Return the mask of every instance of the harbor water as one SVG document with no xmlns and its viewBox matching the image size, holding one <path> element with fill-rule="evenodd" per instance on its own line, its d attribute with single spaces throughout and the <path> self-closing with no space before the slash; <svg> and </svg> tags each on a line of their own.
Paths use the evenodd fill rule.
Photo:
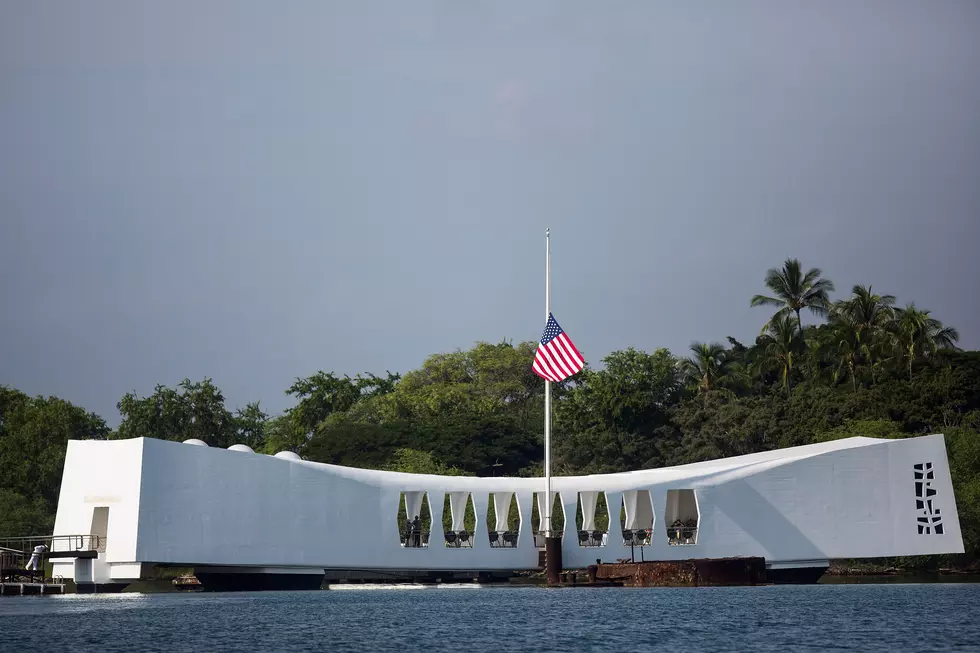
<svg viewBox="0 0 980 653">
<path fill-rule="evenodd" d="M 633 653 L 652 650 L 679 651 L 980 651 L 980 584 L 919 584 L 833 585 L 661 589 L 498 587 L 454 586 L 423 588 L 376 588 L 299 592 L 79 595 L 40 597 L 5 597 L 0 600 L 0 650 L 15 652 L 38 650 L 109 653 L 119 651 L 416 651 L 610 651 Z"/>
</svg>

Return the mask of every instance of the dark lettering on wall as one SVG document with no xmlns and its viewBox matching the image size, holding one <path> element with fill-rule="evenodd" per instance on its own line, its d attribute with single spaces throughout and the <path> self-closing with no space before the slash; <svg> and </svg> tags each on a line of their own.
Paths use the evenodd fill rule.
<svg viewBox="0 0 980 653">
<path fill-rule="evenodd" d="M 918 534 L 944 534 L 944 529 L 940 509 L 935 504 L 935 498 L 937 491 L 932 487 L 935 476 L 932 462 L 914 464 L 914 475 Z"/>
</svg>

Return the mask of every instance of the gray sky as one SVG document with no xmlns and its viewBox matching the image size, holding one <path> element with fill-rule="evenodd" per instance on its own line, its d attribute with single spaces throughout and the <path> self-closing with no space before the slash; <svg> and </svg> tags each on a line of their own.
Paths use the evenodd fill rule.
<svg viewBox="0 0 980 653">
<path fill-rule="evenodd" d="M 614 349 L 667 347 L 681 354 L 693 340 L 753 339 L 769 312 L 748 307 L 767 270 L 791 256 L 823 269 L 843 296 L 855 282 L 913 301 L 960 330 L 963 347 L 980 348 L 975 249 L 980 238 L 980 2 L 965 1 L 689 2 L 222 2 L 0 2 L 0 380 L 32 394 L 57 394 L 117 422 L 116 401 L 126 392 L 208 375 L 224 390 L 231 408 L 256 400 L 273 413 L 291 404 L 283 392 L 293 379 L 321 368 L 342 373 L 408 371 L 430 354 L 486 341 L 537 339 L 543 326 L 543 233 L 553 228 L 553 313 L 593 365 Z"/>
</svg>

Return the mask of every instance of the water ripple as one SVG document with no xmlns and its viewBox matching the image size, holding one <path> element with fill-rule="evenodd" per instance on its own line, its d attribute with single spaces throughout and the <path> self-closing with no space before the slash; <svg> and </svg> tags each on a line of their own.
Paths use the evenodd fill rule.
<svg viewBox="0 0 980 653">
<path fill-rule="evenodd" d="M 489 588 L 477 591 L 339 591 L 190 594 L 73 595 L 60 597 L 4 597 L 0 602 L 0 651 L 42 650 L 179 652 L 184 651 L 426 651 L 454 653 L 491 650 L 612 651 L 634 653 L 653 650 L 684 651 L 980 651 L 980 585 L 911 584 L 907 585 L 833 585 L 730 588 L 628 589 L 606 588 Z"/>
</svg>

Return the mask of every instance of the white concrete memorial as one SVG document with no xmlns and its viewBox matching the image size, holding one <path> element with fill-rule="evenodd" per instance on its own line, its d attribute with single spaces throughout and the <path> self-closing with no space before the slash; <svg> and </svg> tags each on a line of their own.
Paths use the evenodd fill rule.
<svg viewBox="0 0 980 653">
<path fill-rule="evenodd" d="M 71 441 L 68 447 L 54 535 L 98 534 L 106 544 L 95 560 L 53 559 L 54 573 L 80 582 L 119 583 L 139 578 L 151 564 L 180 565 L 213 574 L 323 575 L 324 570 L 445 570 L 508 571 L 538 568 L 540 538 L 533 538 L 531 512 L 534 500 L 543 513 L 542 479 L 419 475 L 351 468 L 305 461 L 288 452 L 264 456 L 238 444 L 224 451 L 191 441 L 184 443 L 142 438 L 116 441 Z M 551 479 L 565 515 L 561 550 L 566 569 L 631 557 L 631 544 L 644 544 L 644 560 L 762 556 L 773 570 L 826 566 L 828 559 L 960 553 L 963 547 L 942 434 L 898 440 L 854 438 L 661 469 Z M 406 546 L 398 522 L 399 502 L 413 519 L 425 500 L 431 515 L 426 546 Z M 471 496 L 477 519 L 471 549 L 451 546 L 443 529 L 443 506 L 449 496 L 452 531 L 462 530 L 466 504 Z M 511 497 L 516 496 L 520 524 L 515 546 L 499 546 L 490 531 L 506 531 Z M 597 506 L 607 507 L 609 528 L 597 540 Z M 584 522 L 578 532 L 574 513 L 579 505 Z M 487 523 L 493 493 L 494 523 Z"/>
</svg>

